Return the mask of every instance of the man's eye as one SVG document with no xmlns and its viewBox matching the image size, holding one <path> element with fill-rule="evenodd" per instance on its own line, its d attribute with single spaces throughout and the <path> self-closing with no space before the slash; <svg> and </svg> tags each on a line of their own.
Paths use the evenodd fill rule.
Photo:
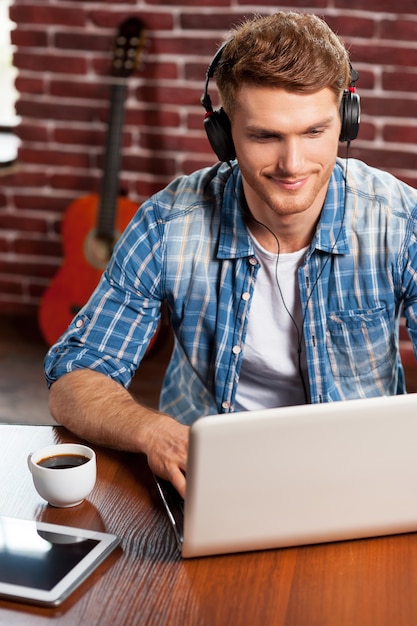
<svg viewBox="0 0 417 626">
<path fill-rule="evenodd" d="M 271 134 L 267 134 L 261 133 L 263 134 L 256 134 L 252 135 L 252 139 L 255 141 L 261 141 L 259 142 L 265 141 L 278 140 L 278 137 L 275 135 Z"/>
</svg>

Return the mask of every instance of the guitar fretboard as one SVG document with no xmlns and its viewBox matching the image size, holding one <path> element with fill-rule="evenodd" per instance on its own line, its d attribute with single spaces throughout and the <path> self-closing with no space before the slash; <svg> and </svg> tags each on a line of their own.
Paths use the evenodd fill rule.
<svg viewBox="0 0 417 626">
<path fill-rule="evenodd" d="M 119 175 L 121 160 L 123 137 L 124 113 L 124 105 L 127 87 L 126 83 L 118 83 L 111 86 L 110 118 L 105 148 L 103 174 L 100 195 L 100 200 L 97 224 L 97 237 L 112 241 L 114 233 L 115 209 L 119 192 Z"/>
</svg>

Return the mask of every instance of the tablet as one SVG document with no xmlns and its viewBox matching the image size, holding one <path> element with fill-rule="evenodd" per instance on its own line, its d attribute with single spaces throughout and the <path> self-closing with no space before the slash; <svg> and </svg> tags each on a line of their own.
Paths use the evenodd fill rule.
<svg viewBox="0 0 417 626">
<path fill-rule="evenodd" d="M 0 516 L 0 598 L 49 606 L 56 606 L 63 602 L 88 576 L 120 542 L 120 538 L 112 534 L 35 521 L 31 521 Z"/>
</svg>

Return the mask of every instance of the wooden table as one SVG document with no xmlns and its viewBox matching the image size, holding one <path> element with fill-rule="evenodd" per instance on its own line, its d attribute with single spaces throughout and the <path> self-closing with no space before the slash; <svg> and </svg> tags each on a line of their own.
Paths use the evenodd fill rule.
<svg viewBox="0 0 417 626">
<path fill-rule="evenodd" d="M 354 626 L 413 625 L 417 623 L 417 534 L 406 535 L 243 554 L 181 560 L 167 519 L 160 503 L 145 459 L 141 456 L 97 448 L 98 479 L 94 490 L 87 501 L 72 509 L 55 509 L 47 505 L 35 492 L 26 463 L 27 454 L 42 445 L 77 440 L 61 427 L 0 425 L 0 514 L 113 532 L 122 536 L 121 545 L 61 607 L 52 609 L 0 601 L 0 624 L 10 626 L 28 624 L 32 626 L 55 624 L 97 626 L 163 625 L 176 626 L 270 626 Z"/>
</svg>

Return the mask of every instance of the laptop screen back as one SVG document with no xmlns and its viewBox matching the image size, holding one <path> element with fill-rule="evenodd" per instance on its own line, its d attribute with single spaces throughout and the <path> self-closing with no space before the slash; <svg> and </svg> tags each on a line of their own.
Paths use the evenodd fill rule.
<svg viewBox="0 0 417 626">
<path fill-rule="evenodd" d="M 412 531 L 417 529 L 417 394 L 281 408 L 203 417 L 191 427 L 185 505 L 184 536 L 182 551 L 184 557 L 272 548 Z"/>
</svg>

